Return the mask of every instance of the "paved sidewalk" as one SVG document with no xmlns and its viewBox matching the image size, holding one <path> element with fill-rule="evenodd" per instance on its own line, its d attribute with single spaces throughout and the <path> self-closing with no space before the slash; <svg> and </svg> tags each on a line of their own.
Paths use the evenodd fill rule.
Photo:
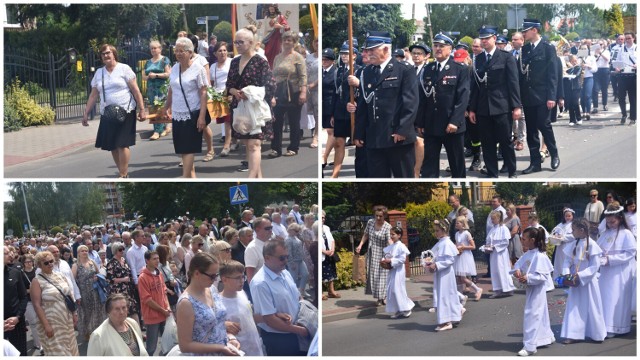
<svg viewBox="0 0 640 360">
<path fill-rule="evenodd" d="M 376 300 L 370 295 L 364 295 L 364 287 L 359 287 L 354 289 L 341 290 L 337 291 L 341 296 L 341 298 L 330 298 L 322 302 L 322 322 L 325 323 L 342 320 L 350 318 L 355 318 L 372 315 L 378 313 L 385 313 L 385 306 L 377 306 Z M 406 281 L 407 294 L 414 302 L 417 308 L 427 308 L 431 307 L 432 301 L 433 274 L 429 273 L 421 275 L 415 275 Z M 483 299 L 491 294 L 491 279 L 482 277 L 486 272 L 486 265 L 479 264 L 477 269 L 478 277 L 476 285 L 483 289 Z"/>
<path fill-rule="evenodd" d="M 67 120 L 48 126 L 27 127 L 15 132 L 4 133 L 4 167 L 30 162 L 64 153 L 71 153 L 93 148 L 99 124 L 99 117 L 89 121 L 89 127 L 81 126 L 81 119 Z M 138 140 L 147 138 L 152 135 L 153 126 L 146 122 L 137 122 L 136 129 Z"/>
</svg>

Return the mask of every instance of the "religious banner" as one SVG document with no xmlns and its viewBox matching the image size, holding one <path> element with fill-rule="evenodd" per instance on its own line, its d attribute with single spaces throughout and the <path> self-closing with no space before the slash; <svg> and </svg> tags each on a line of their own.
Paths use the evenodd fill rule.
<svg viewBox="0 0 640 360">
<path fill-rule="evenodd" d="M 272 4 L 238 4 L 236 8 L 237 10 L 237 19 L 238 29 L 241 29 L 250 24 L 255 25 L 258 29 L 257 33 L 259 41 L 263 41 L 264 37 L 269 38 L 273 30 L 276 22 L 282 22 L 274 11 Z M 278 4 L 277 9 L 293 32 L 299 33 L 299 4 Z M 270 7 L 272 8 L 270 14 Z"/>
</svg>

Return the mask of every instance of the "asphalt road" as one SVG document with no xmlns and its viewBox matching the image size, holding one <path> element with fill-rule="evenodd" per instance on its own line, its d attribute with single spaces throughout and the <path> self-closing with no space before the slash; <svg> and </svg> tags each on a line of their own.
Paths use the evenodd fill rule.
<svg viewBox="0 0 640 360">
<path fill-rule="evenodd" d="M 5 178 L 95 178 L 110 179 L 117 178 L 117 170 L 110 153 L 96 148 L 91 144 L 72 152 L 5 168 Z M 182 176 L 182 168 L 178 166 L 180 159 L 175 153 L 171 136 L 154 141 L 137 138 L 135 146 L 131 147 L 131 158 L 129 168 L 130 179 L 151 178 L 177 178 Z M 311 141 L 309 130 L 305 130 L 305 137 L 301 142 L 298 156 L 269 159 L 269 143 L 262 143 L 262 170 L 264 178 L 304 178 L 318 179 L 318 151 L 309 147 Z M 195 157 L 196 176 L 200 178 L 213 178 L 242 179 L 247 177 L 247 173 L 237 171 L 245 157 L 244 147 L 240 146 L 238 151 L 232 152 L 225 158 L 219 156 L 222 146 L 217 128 L 214 138 L 214 148 L 217 155 L 211 162 L 203 162 L 204 153 Z M 284 133 L 283 150 L 289 143 L 289 133 Z"/>
<path fill-rule="evenodd" d="M 628 120 L 625 126 L 620 124 L 619 105 L 610 103 L 608 112 L 601 112 L 581 125 L 569 126 L 568 112 L 552 126 L 559 150 L 559 156 L 561 160 L 560 168 L 554 172 L 550 167 L 550 159 L 546 159 L 543 163 L 541 172 L 525 175 L 520 172 L 529 166 L 529 152 L 525 142 L 524 150 L 516 152 L 518 177 L 524 179 L 538 179 L 569 178 L 590 179 L 606 178 L 635 179 L 637 171 L 637 125 L 630 125 Z M 349 147 L 341 173 L 341 177 L 355 177 L 354 161 L 355 147 Z M 451 177 L 445 170 L 449 164 L 443 147 L 440 156 L 440 177 Z M 467 177 L 481 178 L 486 177 L 478 172 L 467 172 Z M 332 166 L 328 166 L 324 171 L 325 178 L 331 176 Z M 466 158 L 467 169 L 471 163 L 471 158 Z M 500 174 L 500 178 L 507 178 L 506 174 Z M 334 161 L 331 155 L 329 162 Z"/>
<path fill-rule="evenodd" d="M 452 330 L 439 333 L 434 330 L 437 325 L 436 315 L 423 308 L 415 310 L 409 318 L 393 320 L 386 313 L 325 323 L 322 329 L 322 356 L 514 356 L 522 347 L 522 325 L 525 297 L 522 291 L 510 297 L 499 299 L 489 299 L 484 296 L 480 302 L 469 301 L 466 306 L 467 311 L 459 325 Z M 536 356 L 636 356 L 636 321 L 632 325 L 632 331 L 627 335 L 606 340 L 600 344 L 588 341 L 567 345 L 556 343 L 538 350 Z M 563 290 L 557 289 L 547 294 L 552 328 L 557 340 L 559 340 L 566 296 Z M 431 284 L 425 284 L 425 289 Z"/>
</svg>

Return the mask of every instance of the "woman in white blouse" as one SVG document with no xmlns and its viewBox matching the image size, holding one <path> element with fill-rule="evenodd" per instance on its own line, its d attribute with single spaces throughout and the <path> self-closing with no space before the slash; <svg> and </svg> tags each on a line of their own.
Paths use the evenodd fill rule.
<svg viewBox="0 0 640 360">
<path fill-rule="evenodd" d="M 205 68 L 193 61 L 192 57 L 194 50 L 193 43 L 187 38 L 177 38 L 175 46 L 175 54 L 178 62 L 173 66 L 170 76 L 170 85 L 163 113 L 171 109 L 173 130 L 174 151 L 182 156 L 183 168 L 183 178 L 195 178 L 194 153 L 202 153 L 202 143 L 203 131 L 207 126 L 206 116 L 207 88 L 208 83 Z M 197 113 L 197 118 L 191 118 L 191 112 Z"/>
<path fill-rule="evenodd" d="M 217 60 L 217 62 L 213 64 L 213 67 L 210 71 L 212 85 L 218 93 L 224 93 L 226 89 L 226 84 L 231 62 L 231 58 L 228 57 L 228 51 L 227 42 L 222 41 L 217 43 L 214 50 Z M 216 119 L 216 123 L 220 124 L 224 124 L 224 144 L 223 149 L 220 155 L 224 157 L 229 156 L 232 135 L 231 126 L 231 116 L 227 115 Z"/>
<path fill-rule="evenodd" d="M 126 109 L 127 115 L 124 122 L 104 121 L 101 117 L 96 140 L 95 147 L 111 152 L 119 173 L 120 178 L 128 178 L 128 166 L 130 159 L 130 146 L 135 145 L 136 131 L 136 109 L 139 105 L 140 111 L 138 117 L 141 121 L 146 118 L 143 98 L 136 81 L 136 75 L 129 66 L 118 62 L 117 50 L 113 45 L 105 44 L 100 47 L 100 54 L 104 67 L 98 69 L 91 82 L 92 89 L 83 115 L 82 126 L 89 126 L 88 119 L 89 114 L 100 96 L 100 114 L 103 115 L 106 105 L 116 105 Z"/>
</svg>

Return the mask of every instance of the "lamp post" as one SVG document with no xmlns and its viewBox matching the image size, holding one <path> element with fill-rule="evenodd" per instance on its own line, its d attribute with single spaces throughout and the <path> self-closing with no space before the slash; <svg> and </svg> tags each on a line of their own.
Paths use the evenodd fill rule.
<svg viewBox="0 0 640 360">
<path fill-rule="evenodd" d="M 184 30 L 188 33 L 189 33 L 188 24 L 186 14 L 186 9 L 185 4 L 182 4 L 180 10 L 182 12 L 183 18 Z"/>
</svg>

